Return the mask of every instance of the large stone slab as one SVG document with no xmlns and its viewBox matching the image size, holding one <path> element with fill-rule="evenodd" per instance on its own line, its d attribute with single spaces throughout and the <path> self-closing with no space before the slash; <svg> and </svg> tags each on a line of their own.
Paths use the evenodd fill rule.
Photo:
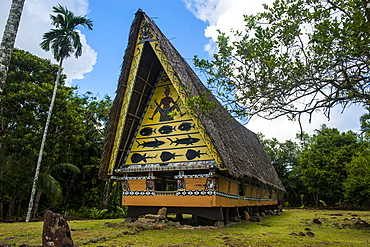
<svg viewBox="0 0 370 247">
<path fill-rule="evenodd" d="M 74 246 L 69 227 L 67 222 L 64 217 L 49 210 L 44 213 L 44 222 L 42 238 L 42 247 L 72 247 Z"/>
</svg>

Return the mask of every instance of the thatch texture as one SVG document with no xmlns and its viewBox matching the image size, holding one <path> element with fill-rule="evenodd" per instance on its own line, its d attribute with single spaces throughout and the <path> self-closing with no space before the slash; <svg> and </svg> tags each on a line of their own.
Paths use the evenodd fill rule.
<svg viewBox="0 0 370 247">
<path fill-rule="evenodd" d="M 240 178 L 245 177 L 258 182 L 272 187 L 279 190 L 285 190 L 274 168 L 268 158 L 256 135 L 240 124 L 237 120 L 233 119 L 227 111 L 217 100 L 213 95 L 210 95 L 210 100 L 214 101 L 217 105 L 211 114 L 198 113 L 200 119 L 218 152 L 231 177 Z M 139 26 L 142 19 L 145 19 L 150 25 L 164 53 L 184 88 L 190 88 L 189 96 L 194 95 L 198 95 L 207 90 L 195 73 L 154 23 L 143 11 L 139 10 L 136 15 L 131 27 L 128 46 L 124 58 L 116 96 L 112 108 L 108 126 L 105 145 L 101 163 L 100 177 L 107 178 L 107 172 L 110 157 L 120 109 L 124 95 L 125 84 L 126 85 L 136 39 L 139 32 Z M 130 137 L 128 136 L 123 136 L 122 139 Z"/>
</svg>

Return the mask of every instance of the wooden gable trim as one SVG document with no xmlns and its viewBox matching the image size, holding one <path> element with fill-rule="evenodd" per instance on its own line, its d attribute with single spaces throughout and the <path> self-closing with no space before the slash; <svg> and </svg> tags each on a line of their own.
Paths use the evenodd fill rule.
<svg viewBox="0 0 370 247">
<path fill-rule="evenodd" d="M 140 37 L 138 36 L 131 65 L 124 97 L 121 108 L 117 127 L 115 136 L 112 150 L 107 174 L 112 176 L 118 153 L 119 147 L 122 137 L 123 130 L 125 123 L 128 111 L 127 111 L 131 98 L 139 66 L 144 44 L 140 42 Z M 141 26 L 142 28 L 143 23 L 142 21 Z"/>
</svg>

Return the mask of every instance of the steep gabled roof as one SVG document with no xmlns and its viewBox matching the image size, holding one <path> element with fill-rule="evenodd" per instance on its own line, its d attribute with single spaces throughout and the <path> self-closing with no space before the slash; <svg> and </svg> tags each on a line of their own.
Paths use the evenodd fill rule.
<svg viewBox="0 0 370 247">
<path fill-rule="evenodd" d="M 136 14 L 131 27 L 127 48 L 124 57 L 115 98 L 112 107 L 107 127 L 107 131 L 99 175 L 103 179 L 112 174 L 111 160 L 112 152 L 116 152 L 118 155 L 114 165 L 119 163 L 124 155 L 128 152 L 128 142 L 133 139 L 134 131 L 140 122 L 140 118 L 143 114 L 151 93 L 154 87 L 153 83 L 160 74 L 167 63 L 172 70 L 166 72 L 174 76 L 182 88 L 186 88 L 188 96 L 198 95 L 207 90 L 195 73 L 155 24 L 143 11 L 139 10 Z M 256 135 L 234 119 L 213 95 L 209 95 L 209 100 L 214 101 L 216 105 L 211 114 L 197 113 L 200 121 L 204 127 L 228 172 L 232 177 L 239 178 L 246 177 L 250 179 L 283 191 L 285 190 L 276 172 Z M 139 39 L 139 33 L 142 28 L 142 21 L 146 22 L 145 26 L 150 28 L 158 42 L 156 47 L 152 47 L 145 42 L 139 57 L 136 45 Z M 125 94 L 127 88 L 132 77 L 129 72 L 136 66 L 137 72 L 133 91 L 129 105 L 125 111 L 125 126 L 119 126 L 120 116 L 122 117 L 122 105 L 127 98 Z M 121 129 L 120 144 L 118 150 L 114 150 L 114 143 L 117 139 L 117 129 Z M 165 57 L 165 62 L 157 60 L 159 55 Z M 155 51 L 158 47 L 159 52 Z"/>
</svg>

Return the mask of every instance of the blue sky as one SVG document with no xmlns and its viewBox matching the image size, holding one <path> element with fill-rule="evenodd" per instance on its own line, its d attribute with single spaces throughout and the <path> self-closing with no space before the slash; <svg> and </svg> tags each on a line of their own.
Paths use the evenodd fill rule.
<svg viewBox="0 0 370 247">
<path fill-rule="evenodd" d="M 112 0 L 104 1 L 105 4 L 98 0 L 90 1 L 88 17 L 94 21 L 94 30 L 90 32 L 83 31 L 87 37 L 89 45 L 98 53 L 97 62 L 94 66 L 94 70 L 90 73 L 85 75 L 86 79 L 78 80 L 74 81 L 73 84 L 78 84 L 81 92 L 92 89 L 94 93 L 114 95 L 123 55 L 126 48 L 130 25 L 134 17 L 134 13 L 140 8 L 144 10 L 156 23 L 188 62 L 191 63 L 192 57 L 196 54 L 209 55 L 204 51 L 203 47 L 208 41 L 203 35 L 205 23 L 198 19 L 186 9 L 184 2 L 177 0 L 173 0 L 159 1 L 128 1 Z"/>
<path fill-rule="evenodd" d="M 139 8 L 145 11 L 155 22 L 189 64 L 194 55 L 207 59 L 211 58 L 212 51 L 214 51 L 214 41 L 217 37 L 217 28 L 227 33 L 232 29 L 243 29 L 243 14 L 251 14 L 262 10 L 262 3 L 270 4 L 272 0 L 257 1 L 253 0 L 144 0 L 137 1 L 131 0 L 26 0 L 16 43 L 16 47 L 26 50 L 41 57 L 53 60 L 51 52 L 45 53 L 39 46 L 43 34 L 52 28 L 49 16 L 52 12 L 52 7 L 59 3 L 66 6 L 77 15 L 85 15 L 94 21 L 94 31 L 81 30 L 81 38 L 83 45 L 83 54 L 78 60 L 72 57 L 65 60 L 64 71 L 68 77 L 68 81 L 71 85 L 79 87 L 79 94 L 89 91 L 101 99 L 106 94 L 114 98 L 123 55 L 126 48 L 131 23 L 134 18 L 134 14 Z M 359 117 L 366 111 L 357 107 L 352 107 L 340 115 L 340 109 L 333 109 L 330 123 L 322 114 L 316 114 L 310 124 L 306 120 L 303 127 L 305 131 L 311 134 L 324 123 L 331 127 L 335 127 L 342 131 L 350 130 L 359 131 Z M 261 132 L 268 138 L 276 137 L 280 140 L 293 139 L 299 130 L 298 123 L 289 121 L 285 117 L 270 121 L 259 119 L 252 119 L 246 126 L 254 132 Z M 2 35 L 9 10 L 11 0 L 0 0 L 0 31 Z"/>
<path fill-rule="evenodd" d="M 38 47 L 38 43 L 42 41 L 42 34 L 50 29 L 49 15 L 52 11 L 52 7 L 59 3 L 65 5 L 77 15 L 85 15 L 94 21 L 94 31 L 88 31 L 82 28 L 81 31 L 86 40 L 88 48 L 85 44 L 83 56 L 77 60 L 72 57 L 67 59 L 65 63 L 65 71 L 71 84 L 79 87 L 79 93 L 90 91 L 101 98 L 106 94 L 114 96 L 123 55 L 126 48 L 131 23 L 134 18 L 134 14 L 139 8 L 144 10 L 153 19 L 182 55 L 190 63 L 193 56 L 197 54 L 208 57 L 208 53 L 203 48 L 208 39 L 203 35 L 206 24 L 194 16 L 190 11 L 185 8 L 185 3 L 180 0 L 167 0 L 157 1 L 149 0 L 137 1 L 115 0 L 92 0 L 88 1 L 74 0 L 45 1 L 37 0 L 26 0 L 18 37 L 16 42 L 16 46 L 40 56 L 52 59 L 52 54 L 47 54 Z M 0 18 L 0 30 L 2 34 L 11 0 L 0 0 L 0 7 L 1 11 Z M 85 62 L 84 68 L 79 67 Z M 29 39 L 31 32 L 33 37 Z M 81 71 L 74 71 L 74 68 Z"/>
</svg>

